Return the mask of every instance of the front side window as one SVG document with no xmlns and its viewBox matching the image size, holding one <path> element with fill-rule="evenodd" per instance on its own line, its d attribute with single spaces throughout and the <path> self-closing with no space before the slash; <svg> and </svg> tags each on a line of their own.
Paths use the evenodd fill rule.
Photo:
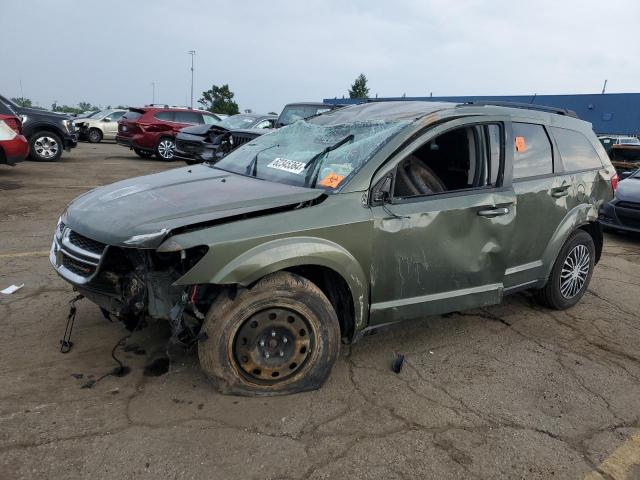
<svg viewBox="0 0 640 480">
<path fill-rule="evenodd" d="M 396 169 L 394 185 L 394 196 L 402 198 L 443 193 L 482 187 L 494 187 L 499 185 L 502 177 L 502 127 L 497 124 L 489 124 L 460 127 L 441 134 L 428 142 L 400 161 Z"/>
<path fill-rule="evenodd" d="M 599 156 L 589 140 L 581 133 L 576 131 L 553 127 L 552 126 L 551 130 L 556 140 L 560 155 L 566 171 L 573 171 L 596 168 L 602 168 L 602 163 Z"/>
<path fill-rule="evenodd" d="M 331 191 L 345 184 L 349 176 L 353 174 L 373 156 L 377 150 L 411 122 L 407 120 L 379 121 L 373 120 L 334 125 L 322 125 L 308 121 L 299 121 L 292 125 L 265 134 L 236 149 L 219 161 L 212 167 L 248 176 L 253 176 L 269 181 L 304 187 L 321 188 Z"/>
<path fill-rule="evenodd" d="M 513 179 L 519 179 L 549 174 L 553 173 L 553 157 L 551 144 L 545 129 L 542 125 L 523 123 L 513 123 L 514 146 Z"/>
<path fill-rule="evenodd" d="M 240 114 L 238 115 L 234 115 L 224 119 L 218 124 L 223 127 L 231 130 L 236 129 L 246 129 L 250 128 L 255 121 L 255 117 Z"/>
</svg>

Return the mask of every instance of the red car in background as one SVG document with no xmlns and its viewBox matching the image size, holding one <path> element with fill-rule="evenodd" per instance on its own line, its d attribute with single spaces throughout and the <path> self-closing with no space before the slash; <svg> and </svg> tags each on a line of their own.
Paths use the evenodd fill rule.
<svg viewBox="0 0 640 480">
<path fill-rule="evenodd" d="M 0 164 L 7 164 L 13 166 L 18 162 L 23 161 L 27 156 L 29 152 L 28 141 L 22 134 L 22 123 L 19 117 L 7 106 L 0 102 Z"/>
<path fill-rule="evenodd" d="M 160 160 L 172 160 L 174 156 L 175 138 L 180 129 L 189 126 L 201 124 L 215 124 L 221 119 L 212 113 L 205 111 L 165 106 L 149 105 L 141 108 L 130 108 L 128 112 L 123 115 L 118 123 L 118 132 L 116 136 L 116 142 L 133 150 L 142 158 L 149 158 L 155 154 Z"/>
</svg>

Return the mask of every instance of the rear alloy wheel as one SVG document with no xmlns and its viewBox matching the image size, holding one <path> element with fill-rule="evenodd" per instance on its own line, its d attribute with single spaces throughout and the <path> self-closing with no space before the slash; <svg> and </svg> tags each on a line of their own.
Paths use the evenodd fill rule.
<svg viewBox="0 0 640 480">
<path fill-rule="evenodd" d="M 174 139 L 167 137 L 161 139 L 156 148 L 156 154 L 159 159 L 163 160 L 168 161 L 172 160 L 174 156 L 175 144 Z"/>
<path fill-rule="evenodd" d="M 40 161 L 57 161 L 60 157 L 62 153 L 62 143 L 60 138 L 55 134 L 51 132 L 38 132 L 30 138 L 30 156 L 33 160 Z"/>
<path fill-rule="evenodd" d="M 595 247 L 592 237 L 586 232 L 582 230 L 576 230 L 569 238 L 561 250 L 555 263 L 550 277 L 543 289 L 539 291 L 538 297 L 542 304 L 554 309 L 563 310 L 575 305 L 582 298 L 588 287 L 595 263 Z"/>
<path fill-rule="evenodd" d="M 147 159 L 151 158 L 153 154 L 153 152 L 145 150 L 137 149 L 139 148 L 133 148 L 134 151 L 140 158 Z"/>
<path fill-rule="evenodd" d="M 95 128 L 91 128 L 87 134 L 87 138 L 90 143 L 98 143 L 102 141 L 103 135 L 101 131 L 99 129 Z"/>
<path fill-rule="evenodd" d="M 278 272 L 264 278 L 249 289 L 242 290 L 233 300 L 224 293 L 211 306 L 203 327 L 207 334 L 208 339 L 199 343 L 198 350 L 201 366 L 221 393 L 244 395 L 281 395 L 316 389 L 322 385 L 329 374 L 338 354 L 340 339 L 340 328 L 336 314 L 330 302 L 317 286 L 304 278 L 287 272 Z"/>
</svg>

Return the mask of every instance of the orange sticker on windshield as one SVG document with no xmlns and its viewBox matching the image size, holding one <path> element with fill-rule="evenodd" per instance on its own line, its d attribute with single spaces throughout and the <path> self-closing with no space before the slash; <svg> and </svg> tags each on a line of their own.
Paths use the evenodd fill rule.
<svg viewBox="0 0 640 480">
<path fill-rule="evenodd" d="M 525 152 L 527 148 L 526 142 L 524 137 L 522 136 L 517 136 L 516 135 L 515 140 L 516 151 L 520 153 Z"/>
<path fill-rule="evenodd" d="M 322 186 L 328 187 L 335 188 L 340 184 L 345 177 L 343 175 L 339 175 L 332 172 L 331 172 L 322 179 L 319 183 Z"/>
</svg>

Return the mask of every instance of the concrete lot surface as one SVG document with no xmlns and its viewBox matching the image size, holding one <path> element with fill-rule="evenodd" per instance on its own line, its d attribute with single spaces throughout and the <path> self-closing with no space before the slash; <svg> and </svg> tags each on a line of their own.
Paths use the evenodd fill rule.
<svg viewBox="0 0 640 480">
<path fill-rule="evenodd" d="M 58 349 L 73 291 L 49 266 L 48 251 L 57 218 L 69 200 L 94 187 L 133 176 L 183 166 L 140 158 L 115 144 L 81 145 L 56 163 L 25 162 L 14 168 L 0 167 L 0 288 L 25 283 L 24 288 L 0 301 L 0 479 L 66 478 L 353 479 L 473 478 L 640 479 L 640 237 L 606 234 L 605 251 L 585 298 L 574 308 L 563 313 L 539 308 L 528 295 L 517 295 L 492 308 L 423 319 L 368 337 L 352 347 L 345 346 L 327 384 L 320 391 L 279 398 L 243 398 L 217 395 L 201 372 L 194 352 L 174 356 L 169 373 L 155 377 L 142 375 L 148 356 L 163 345 L 166 329 L 157 324 L 134 334 L 117 354 L 132 370 L 128 377 L 106 377 L 89 390 L 80 386 L 112 370 L 111 348 L 126 332 L 122 325 L 106 321 L 92 303 L 79 302 L 73 351 L 63 356 Z M 389 369 L 396 351 L 406 355 L 406 364 L 398 376 Z"/>
</svg>

